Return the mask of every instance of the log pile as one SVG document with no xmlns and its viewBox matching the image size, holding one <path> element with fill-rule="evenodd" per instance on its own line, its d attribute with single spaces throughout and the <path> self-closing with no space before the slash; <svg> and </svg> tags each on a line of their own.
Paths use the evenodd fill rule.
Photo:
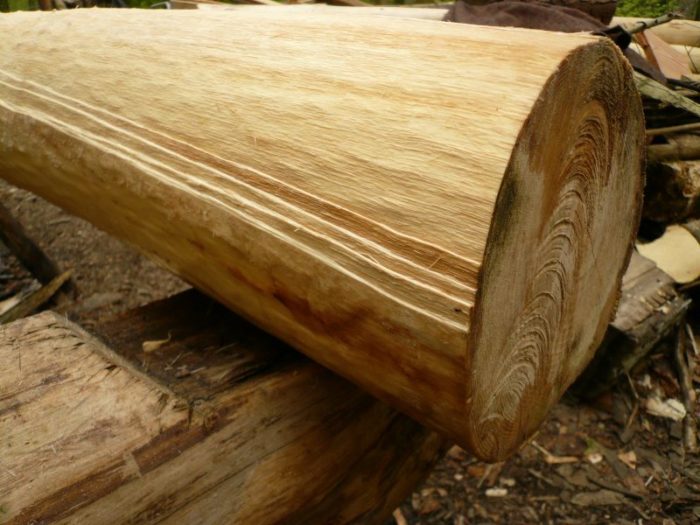
<svg viewBox="0 0 700 525">
<path fill-rule="evenodd" d="M 690 300 L 677 290 L 674 279 L 661 269 L 651 260 L 634 252 L 622 283 L 622 292 L 617 312 L 594 359 L 577 381 L 573 389 L 580 397 L 591 399 L 608 390 L 618 381 L 625 378 L 659 343 L 673 334 L 682 322 L 690 304 Z"/>
</svg>

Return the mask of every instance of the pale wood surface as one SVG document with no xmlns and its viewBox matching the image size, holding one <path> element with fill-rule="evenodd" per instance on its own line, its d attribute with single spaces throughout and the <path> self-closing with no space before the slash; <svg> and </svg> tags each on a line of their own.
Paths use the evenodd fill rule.
<svg viewBox="0 0 700 525">
<path fill-rule="evenodd" d="M 673 45 L 696 46 L 700 46 L 700 21 L 684 20 L 674 20 L 647 30 L 658 36 L 666 42 Z M 610 24 L 612 26 L 616 25 L 631 26 L 640 21 L 649 21 L 649 18 L 621 17 L 614 17 Z"/>
<path fill-rule="evenodd" d="M 448 6 L 439 6 L 422 8 L 387 6 L 366 6 L 362 7 L 352 6 L 337 6 L 320 3 L 316 4 L 312 3 L 287 5 L 279 4 L 266 7 L 220 3 L 193 2 L 193 7 L 203 10 L 243 10 L 254 13 L 256 9 L 274 8 L 279 13 L 287 12 L 291 13 L 328 14 L 339 15 L 345 17 L 349 15 L 355 16 L 364 15 L 372 15 L 425 20 L 442 21 L 448 11 Z"/>
<path fill-rule="evenodd" d="M 676 282 L 681 284 L 693 282 L 700 278 L 700 244 L 695 236 L 681 225 L 669 225 L 662 236 L 649 243 L 637 245 L 638 251 L 644 256 L 652 261 Z"/>
<path fill-rule="evenodd" d="M 43 196 L 137 246 L 221 302 L 381 398 L 490 460 L 504 458 L 537 428 L 549 408 L 587 363 L 611 316 L 639 212 L 643 131 L 641 108 L 626 61 L 611 42 L 596 37 L 381 17 L 282 12 L 258 10 L 168 12 L 83 10 L 66 13 L 9 14 L 0 18 L 0 91 L 0 176 Z M 73 50 L 91 41 L 91 59 Z"/>
<path fill-rule="evenodd" d="M 666 78 L 680 79 L 684 77 L 688 77 L 694 71 L 691 71 L 691 59 L 688 53 L 676 49 L 652 32 L 645 32 L 635 35 L 635 39 L 643 44 L 645 56 L 649 62 L 657 66 Z"/>
<path fill-rule="evenodd" d="M 688 66 L 691 70 L 692 73 L 697 74 L 700 69 L 700 48 L 696 47 L 680 45 L 672 45 L 671 47 L 683 56 L 687 62 Z"/>
<path fill-rule="evenodd" d="M 298 354 L 195 292 L 187 292 L 98 325 L 95 330 L 109 343 L 109 348 L 57 314 L 48 312 L 0 327 L 0 498 L 3 524 L 55 523 L 121 524 L 126 523 L 248 524 L 385 523 L 393 508 L 404 499 L 438 459 L 445 441 Z M 142 342 L 157 339 L 170 339 L 156 351 L 144 352 Z"/>
</svg>

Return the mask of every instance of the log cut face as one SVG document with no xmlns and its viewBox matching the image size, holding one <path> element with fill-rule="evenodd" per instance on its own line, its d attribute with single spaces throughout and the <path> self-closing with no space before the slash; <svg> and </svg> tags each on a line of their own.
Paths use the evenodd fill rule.
<svg viewBox="0 0 700 525">
<path fill-rule="evenodd" d="M 642 115 L 628 66 L 613 44 L 595 37 L 374 17 L 240 11 L 227 12 L 80 12 L 2 15 L 0 50 L 0 176 L 43 196 L 132 243 L 231 308 L 381 398 L 492 461 L 506 457 L 529 435 L 590 357 L 610 317 L 638 214 L 641 186 Z M 90 57 L 74 50 L 91 41 Z"/>
<path fill-rule="evenodd" d="M 470 396 L 472 447 L 485 457 L 503 457 L 511 447 L 535 431 L 548 409 L 585 367 L 603 336 L 619 296 L 619 287 L 639 219 L 643 138 L 639 131 L 643 125 L 628 74 L 611 56 L 590 49 L 569 57 L 548 82 L 519 137 L 497 200 L 480 286 L 480 295 L 471 328 L 472 375 Z M 617 93 L 636 103 L 618 107 Z M 592 72 L 576 83 L 580 71 Z M 575 104 L 560 95 L 566 91 Z M 635 196 L 631 205 L 625 193 Z"/>
</svg>

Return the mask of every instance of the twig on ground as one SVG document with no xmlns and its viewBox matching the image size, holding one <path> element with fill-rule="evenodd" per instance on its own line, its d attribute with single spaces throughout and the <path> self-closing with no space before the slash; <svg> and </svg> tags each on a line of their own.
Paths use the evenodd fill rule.
<svg viewBox="0 0 700 525">
<path fill-rule="evenodd" d="M 592 475 L 589 471 L 587 477 L 591 482 L 600 487 L 609 490 L 631 497 L 638 499 L 643 499 L 642 495 L 636 492 L 630 490 L 617 484 L 611 483 L 603 479 L 596 475 Z"/>
<path fill-rule="evenodd" d="M 685 341 L 691 339 L 688 336 L 687 324 L 684 318 L 677 331 L 674 349 L 674 358 L 686 413 L 683 423 L 683 444 L 687 453 L 694 453 L 697 449 L 697 432 L 694 414 L 696 399 L 688 366 Z"/>
<path fill-rule="evenodd" d="M 68 281 L 72 273 L 72 270 L 68 270 L 54 279 L 48 284 L 33 292 L 28 295 L 20 302 L 4 313 L 0 317 L 0 324 L 7 323 L 26 316 L 33 312 L 54 296 L 64 283 Z"/>
<path fill-rule="evenodd" d="M 691 347 L 695 356 L 699 356 L 699 353 L 694 336 L 694 334 L 692 328 L 689 323 L 685 323 L 685 328 L 687 337 Z"/>
</svg>

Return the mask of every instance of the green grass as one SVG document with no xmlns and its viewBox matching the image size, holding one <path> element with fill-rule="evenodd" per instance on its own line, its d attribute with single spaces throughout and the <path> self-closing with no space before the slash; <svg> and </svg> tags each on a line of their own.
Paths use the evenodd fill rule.
<svg viewBox="0 0 700 525">
<path fill-rule="evenodd" d="M 39 7 L 37 0 L 0 0 L 0 11 L 22 11 L 37 10 Z"/>
<path fill-rule="evenodd" d="M 664 14 L 678 10 L 679 6 L 678 0 L 623 0 L 617 5 L 616 16 L 649 17 L 657 17 Z"/>
</svg>

